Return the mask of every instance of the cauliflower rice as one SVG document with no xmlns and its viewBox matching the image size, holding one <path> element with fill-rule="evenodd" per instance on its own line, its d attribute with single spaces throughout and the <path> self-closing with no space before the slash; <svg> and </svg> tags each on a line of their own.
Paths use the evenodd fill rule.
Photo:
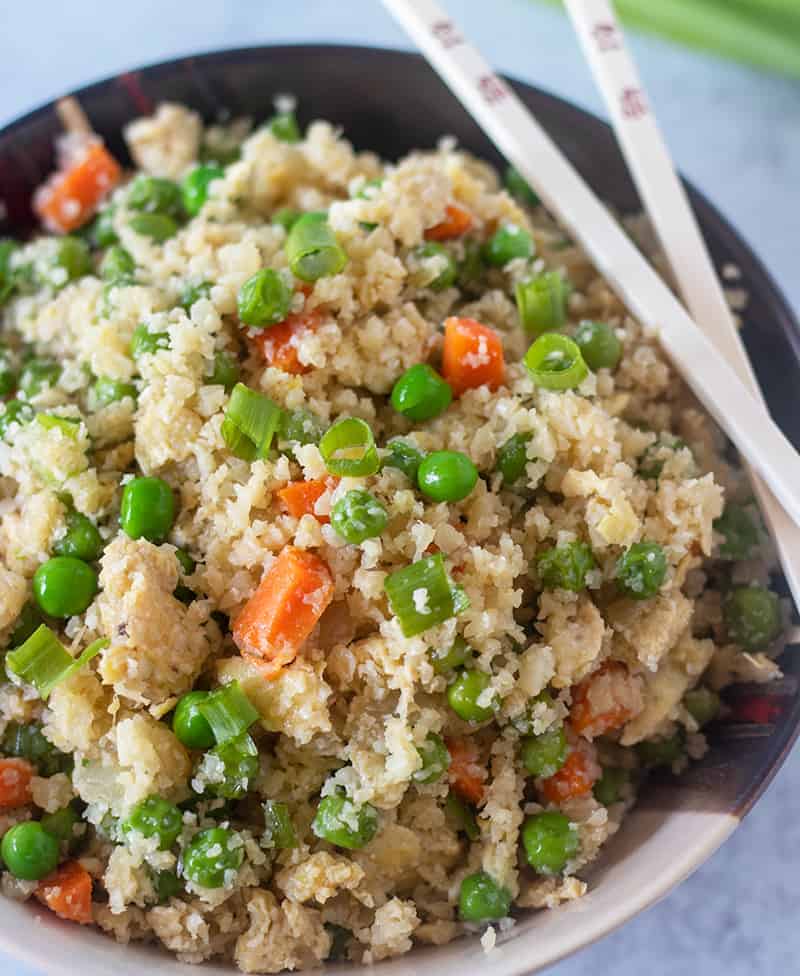
<svg viewBox="0 0 800 976">
<path fill-rule="evenodd" d="M 648 768 L 670 765 L 675 773 L 706 750 L 702 726 L 719 711 L 718 691 L 731 681 L 774 680 L 782 642 L 777 600 L 767 593 L 769 560 L 748 489 L 721 436 L 646 333 L 534 198 L 502 190 L 495 171 L 448 142 L 390 164 L 354 148 L 324 120 L 295 136 L 291 114 L 250 132 L 246 123 L 205 129 L 197 114 L 171 103 L 127 127 L 126 139 L 138 172 L 124 175 L 87 236 L 92 253 L 78 272 L 49 233 L 16 247 L 0 270 L 2 340 L 0 436 L 0 647 L 9 652 L 0 697 L 0 834 L 71 810 L 59 842 L 57 878 L 21 876 L 11 840 L 4 840 L 2 891 L 15 899 L 37 896 L 62 916 L 97 925 L 119 941 L 157 941 L 184 961 L 227 958 L 245 972 L 276 973 L 340 958 L 369 963 L 478 931 L 489 948 L 521 909 L 551 907 L 585 893 L 580 874 L 619 827 Z M 575 336 L 581 321 L 605 322 L 622 353 L 561 390 L 541 387 L 522 360 L 537 331 L 522 328 L 514 288 L 552 272 L 564 335 Z M 396 410 L 398 382 L 408 369 L 426 362 L 449 377 L 446 323 L 480 322 L 482 338 L 459 364 L 470 375 L 451 401 L 421 421 Z M 162 240 L 137 231 L 143 213 L 164 216 L 159 200 L 135 201 L 148 177 L 179 182 L 208 159 L 224 162 L 194 217 L 171 212 L 175 231 Z M 43 581 L 78 526 L 99 536 L 81 612 L 55 613 Z M 342 266 L 305 282 L 293 276 L 287 254 L 288 212 L 323 212 Z M 258 452 L 235 446 L 234 372 L 240 382 L 280 410 L 277 431 Z M 343 417 L 365 421 L 380 460 L 343 475 L 320 436 Z M 175 503 L 165 532 L 134 532 L 122 491 L 144 477 L 159 479 Z M 241 322 L 243 285 L 264 269 L 274 269 L 289 295 L 281 322 L 255 327 Z M 440 450 L 467 456 L 480 475 L 464 497 L 441 500 L 414 467 Z M 173 718 L 184 695 L 227 689 L 239 694 L 231 715 L 245 726 L 226 736 L 202 711 L 195 739 Z M 94 655 L 60 674 L 51 691 L 19 662 L 47 629 L 74 659 L 91 645 Z M 65 866 L 86 883 L 83 915 L 58 896 Z M 61 588 L 73 610 L 83 586 L 71 562 Z M 104 259 L 115 241 L 130 265 L 113 274 Z M 396 574 L 414 566 L 409 590 L 395 597 Z M 319 574 L 314 589 L 298 592 L 310 566 Z M 305 484 L 301 501 L 284 490 Z"/>
</svg>

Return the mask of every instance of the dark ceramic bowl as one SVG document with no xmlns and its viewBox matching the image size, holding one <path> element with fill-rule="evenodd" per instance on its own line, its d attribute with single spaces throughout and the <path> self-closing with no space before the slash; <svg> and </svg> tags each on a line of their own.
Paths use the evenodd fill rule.
<svg viewBox="0 0 800 976">
<path fill-rule="evenodd" d="M 739 686 L 730 691 L 731 718 L 710 729 L 711 751 L 681 779 L 651 782 L 624 826 L 590 870 L 590 894 L 550 912 L 524 914 L 494 952 L 485 957 L 476 939 L 462 939 L 443 947 L 422 949 L 382 965 L 383 973 L 410 976 L 431 965 L 439 976 L 459 976 L 476 965 L 496 976 L 512 976 L 537 970 L 611 930 L 662 896 L 710 856 L 759 797 L 782 762 L 798 733 L 800 656 L 788 653 L 781 662 L 787 677 L 768 688 Z M 416 147 L 432 147 L 443 133 L 454 134 L 465 148 L 499 165 L 501 158 L 421 57 L 395 51 L 333 46 L 296 46 L 237 50 L 191 57 L 156 65 L 100 82 L 76 93 L 91 121 L 120 159 L 126 156 L 119 130 L 127 122 L 166 99 L 186 103 L 212 121 L 222 112 L 263 118 L 270 113 L 273 95 L 288 91 L 298 95 L 301 119 L 326 118 L 339 125 L 355 144 L 394 159 Z M 751 298 L 745 316 L 744 338 L 774 417 L 800 448 L 800 415 L 795 394 L 800 384 L 800 330 L 769 274 L 733 229 L 704 198 L 690 187 L 691 199 L 717 266 L 736 264 Z M 0 907 L 0 949 L 49 973 L 74 974 L 78 960 L 84 976 L 138 976 L 143 970 L 163 976 L 187 971 L 167 954 L 134 945 L 122 948 L 94 931 L 81 930 L 28 906 L 2 900 Z M 626 213 L 640 206 L 611 130 L 598 119 L 557 98 L 524 84 L 513 86 L 596 192 Z M 0 198 L 6 206 L 0 233 L 24 234 L 33 228 L 30 194 L 53 168 L 53 140 L 60 127 L 50 104 L 9 125 L 0 135 Z M 205 972 L 231 972 L 226 966 L 209 965 Z"/>
</svg>

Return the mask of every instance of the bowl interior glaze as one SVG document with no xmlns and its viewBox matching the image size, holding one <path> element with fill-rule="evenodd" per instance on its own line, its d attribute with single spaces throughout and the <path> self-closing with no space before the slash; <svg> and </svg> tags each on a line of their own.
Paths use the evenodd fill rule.
<svg viewBox="0 0 800 976">
<path fill-rule="evenodd" d="M 653 781 L 619 833 L 590 870 L 591 893 L 550 913 L 526 913 L 486 957 L 476 939 L 463 939 L 440 948 L 420 948 L 409 955 L 380 965 L 385 976 L 411 976 L 431 964 L 439 976 L 460 976 L 467 967 L 480 966 L 490 976 L 531 973 L 599 937 L 663 896 L 717 848 L 763 791 L 788 752 L 800 728 L 799 656 L 787 653 L 782 661 L 786 678 L 767 689 L 739 686 L 732 692 L 733 718 L 712 728 L 710 753 L 681 779 Z M 502 161 L 483 134 L 419 56 L 388 50 L 335 46 L 287 46 L 235 50 L 183 58 L 120 75 L 85 88 L 76 94 L 93 124 L 120 158 L 126 158 L 119 128 L 165 99 L 185 103 L 213 121 L 222 113 L 262 119 L 271 113 L 273 95 L 289 91 L 298 97 L 301 122 L 323 117 L 339 125 L 355 144 L 394 159 L 416 147 L 432 147 L 442 134 L 453 134 L 464 147 L 498 165 Z M 800 447 L 800 419 L 795 392 L 800 384 L 800 329 L 772 279 L 738 234 L 698 192 L 688 190 L 717 267 L 735 263 L 750 294 L 743 334 L 773 415 L 796 446 Z M 63 923 L 49 913 L 3 900 L 0 904 L 0 949 L 48 973 L 74 973 L 78 965 L 84 976 L 187 973 L 187 967 L 161 951 L 132 944 L 124 949 L 104 936 Z M 597 193 L 625 213 L 638 210 L 639 202 L 610 129 L 597 118 L 541 90 L 515 83 L 516 90 Z M 51 104 L 10 124 L 0 134 L 0 200 L 4 205 L 0 233 L 21 235 L 33 229 L 30 194 L 53 168 L 53 138 L 60 129 Z M 231 973 L 231 968 L 207 963 L 205 973 Z"/>
</svg>

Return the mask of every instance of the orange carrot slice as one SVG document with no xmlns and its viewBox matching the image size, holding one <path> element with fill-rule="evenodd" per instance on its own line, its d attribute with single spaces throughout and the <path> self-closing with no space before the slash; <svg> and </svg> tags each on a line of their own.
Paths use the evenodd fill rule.
<svg viewBox="0 0 800 976">
<path fill-rule="evenodd" d="M 445 218 L 439 223 L 427 229 L 424 234 L 426 240 L 440 241 L 462 237 L 472 226 L 473 220 L 469 212 L 456 204 L 448 204 L 445 209 Z"/>
<path fill-rule="evenodd" d="M 284 321 L 264 330 L 256 337 L 255 341 L 267 363 L 288 373 L 299 375 L 309 372 L 312 367 L 299 361 L 298 346 L 300 341 L 307 332 L 316 330 L 321 322 L 321 313 L 316 310 L 289 315 Z"/>
<path fill-rule="evenodd" d="M 450 737 L 445 740 L 450 757 L 450 763 L 448 771 L 448 777 L 453 790 L 465 799 L 474 804 L 480 803 L 484 794 L 484 786 L 487 775 L 487 771 L 480 761 L 478 748 L 473 739 L 466 737 L 462 738 Z"/>
<path fill-rule="evenodd" d="M 237 618 L 233 627 L 233 637 L 242 654 L 259 660 L 267 677 L 276 677 L 282 668 L 291 662 L 332 600 L 334 591 L 333 579 L 327 565 L 316 554 L 291 546 L 286 546 L 262 579 L 258 588 Z"/>
<path fill-rule="evenodd" d="M 56 171 L 45 184 L 38 189 L 34 198 L 34 209 L 46 228 L 54 232 L 68 233 L 82 226 L 93 216 L 102 201 L 120 181 L 121 167 L 97 138 L 84 141 L 78 150 L 72 154 L 64 167 Z"/>
<path fill-rule="evenodd" d="M 455 317 L 445 319 L 445 332 L 442 363 L 442 375 L 452 388 L 455 396 L 461 395 L 465 390 L 487 385 L 494 390 L 504 382 L 505 370 L 502 342 L 499 335 L 492 329 L 472 319 Z"/>
<path fill-rule="evenodd" d="M 31 800 L 31 781 L 34 771 L 32 765 L 23 759 L 15 758 L 1 758 L 0 763 L 0 809 L 11 809 L 28 804 Z"/>
<path fill-rule="evenodd" d="M 570 723 L 575 731 L 589 738 L 597 737 L 611 730 L 619 728 L 631 719 L 636 712 L 628 700 L 629 680 L 629 672 L 623 663 L 615 661 L 607 661 L 591 675 L 578 684 L 573 692 L 573 702 L 570 713 Z"/>
<path fill-rule="evenodd" d="M 63 863 L 54 873 L 49 875 L 40 882 L 36 890 L 36 897 L 61 918 L 81 924 L 90 924 L 92 920 L 91 902 L 92 888 L 92 879 L 88 872 L 76 860 Z"/>
<path fill-rule="evenodd" d="M 320 523 L 329 523 L 329 516 L 316 514 L 315 507 L 321 496 L 330 488 L 334 487 L 337 479 L 324 478 L 320 479 L 291 482 L 281 489 L 277 493 L 288 513 L 295 518 L 300 518 L 307 514 L 312 514 Z"/>
</svg>

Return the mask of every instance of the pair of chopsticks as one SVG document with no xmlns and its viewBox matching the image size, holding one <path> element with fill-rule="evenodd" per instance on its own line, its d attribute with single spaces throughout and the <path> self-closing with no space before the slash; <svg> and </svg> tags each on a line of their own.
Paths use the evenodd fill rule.
<svg viewBox="0 0 800 976">
<path fill-rule="evenodd" d="M 642 324 L 654 329 L 668 355 L 689 386 L 751 465 L 753 485 L 777 547 L 796 604 L 800 607 L 800 457 L 770 418 L 694 216 L 659 131 L 611 4 L 605 0 L 564 0 L 596 80 L 608 104 L 616 135 L 693 319 L 507 84 L 498 76 L 443 9 L 432 0 L 382 0 L 500 151 L 518 170 L 589 255 L 597 268 Z"/>
</svg>

